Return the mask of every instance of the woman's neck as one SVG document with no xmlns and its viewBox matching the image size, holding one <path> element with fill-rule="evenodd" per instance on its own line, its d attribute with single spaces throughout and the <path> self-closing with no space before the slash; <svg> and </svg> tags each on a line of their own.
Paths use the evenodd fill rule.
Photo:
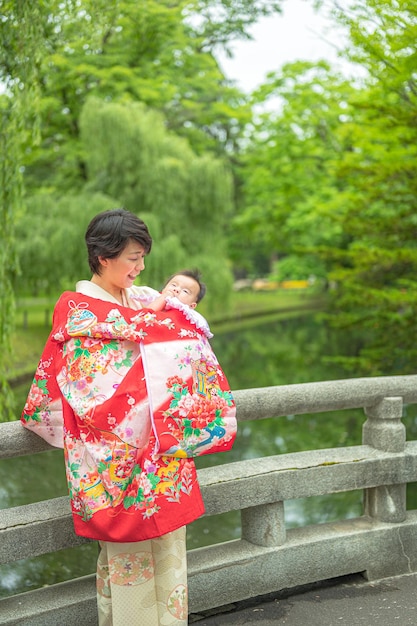
<svg viewBox="0 0 417 626">
<path fill-rule="evenodd" d="M 112 285 L 107 283 L 100 275 L 94 274 L 91 279 L 91 282 L 98 286 L 102 289 L 108 293 L 114 298 L 122 305 L 124 300 L 123 297 L 123 290 Z"/>
</svg>

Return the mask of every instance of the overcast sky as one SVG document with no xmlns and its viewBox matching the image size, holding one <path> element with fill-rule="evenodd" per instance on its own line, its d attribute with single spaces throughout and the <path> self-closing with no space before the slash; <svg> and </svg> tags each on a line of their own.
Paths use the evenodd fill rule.
<svg viewBox="0 0 417 626">
<path fill-rule="evenodd" d="M 220 64 L 226 76 L 231 79 L 237 80 L 240 88 L 247 92 L 251 91 L 264 81 L 267 71 L 277 71 L 285 63 L 301 59 L 315 61 L 319 59 L 326 59 L 339 68 L 343 70 L 343 63 L 338 59 L 336 50 L 341 40 L 341 34 L 336 32 L 335 27 L 321 14 L 314 12 L 311 0 L 286 0 L 283 4 L 283 14 L 260 20 L 251 30 L 254 40 L 249 42 L 236 42 L 232 48 L 234 56 L 231 60 L 222 55 L 219 58 Z"/>
</svg>

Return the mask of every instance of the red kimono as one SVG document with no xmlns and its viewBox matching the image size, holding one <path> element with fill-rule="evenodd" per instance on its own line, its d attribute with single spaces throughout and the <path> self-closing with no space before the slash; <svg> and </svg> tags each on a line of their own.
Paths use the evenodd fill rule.
<svg viewBox="0 0 417 626">
<path fill-rule="evenodd" d="M 55 307 L 52 331 L 45 347 L 21 418 L 23 425 L 37 433 L 53 445 L 64 449 L 70 499 L 76 533 L 97 540 L 119 542 L 135 542 L 158 537 L 191 522 L 203 514 L 204 508 L 192 456 L 228 450 L 232 447 L 236 433 L 235 406 L 228 383 L 208 341 L 208 335 L 177 309 L 155 313 L 149 309 L 136 310 L 75 292 L 65 292 Z"/>
</svg>

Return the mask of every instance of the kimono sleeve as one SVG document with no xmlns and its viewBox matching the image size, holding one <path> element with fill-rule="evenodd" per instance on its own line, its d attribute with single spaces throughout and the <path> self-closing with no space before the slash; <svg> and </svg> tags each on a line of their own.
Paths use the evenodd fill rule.
<svg viewBox="0 0 417 626">
<path fill-rule="evenodd" d="M 155 453 L 161 456 L 171 456 L 180 458 L 193 457 L 230 450 L 235 440 L 237 428 L 235 403 L 226 377 L 208 341 L 202 337 L 152 343 L 142 345 L 142 353 L 151 414 L 156 441 Z"/>
<path fill-rule="evenodd" d="M 25 428 L 34 432 L 55 447 L 63 448 L 63 416 L 62 397 L 55 377 L 56 355 L 57 345 L 49 339 L 39 362 L 21 417 L 21 422 Z"/>
</svg>

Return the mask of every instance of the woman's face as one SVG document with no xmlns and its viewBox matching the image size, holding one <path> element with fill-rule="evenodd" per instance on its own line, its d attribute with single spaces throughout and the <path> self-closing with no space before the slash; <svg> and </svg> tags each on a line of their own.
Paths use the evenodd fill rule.
<svg viewBox="0 0 417 626">
<path fill-rule="evenodd" d="M 145 267 L 144 258 L 146 255 L 145 249 L 137 242 L 131 240 L 126 246 L 119 256 L 113 259 L 99 258 L 101 266 L 101 273 L 99 278 L 100 285 L 110 293 L 115 294 L 119 294 L 121 289 L 128 288 L 132 286 L 136 278 Z"/>
</svg>

